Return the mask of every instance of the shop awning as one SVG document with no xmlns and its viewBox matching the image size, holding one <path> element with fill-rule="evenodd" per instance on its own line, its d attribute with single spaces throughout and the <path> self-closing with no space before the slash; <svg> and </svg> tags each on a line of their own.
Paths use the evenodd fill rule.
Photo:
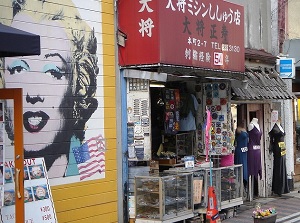
<svg viewBox="0 0 300 223">
<path fill-rule="evenodd" d="M 40 53 L 40 36 L 4 25 L 0 23 L 0 57 L 26 56 L 33 55 L 39 55 Z"/>
<path fill-rule="evenodd" d="M 288 88 L 285 82 L 279 77 L 279 73 L 273 68 L 262 68 L 264 67 L 253 68 L 245 67 L 245 78 L 243 82 L 248 83 L 242 87 L 238 87 L 232 86 L 233 94 L 233 99 L 236 100 L 242 99 L 243 100 L 256 100 L 289 99 L 296 99 L 296 96 Z"/>
</svg>

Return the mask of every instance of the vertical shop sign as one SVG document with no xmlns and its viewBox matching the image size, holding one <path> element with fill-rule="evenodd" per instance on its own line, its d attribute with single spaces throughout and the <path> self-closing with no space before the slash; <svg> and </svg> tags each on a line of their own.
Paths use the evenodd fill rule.
<svg viewBox="0 0 300 223">
<path fill-rule="evenodd" d="M 57 221 L 54 205 L 51 192 L 47 173 L 45 165 L 44 158 L 33 158 L 24 160 L 24 185 L 25 219 L 26 222 L 51 223 L 56 223 Z M 10 161 L 6 160 L 4 164 L 4 194 L 3 201 L 4 205 L 1 209 L 1 218 L 4 223 L 15 223 L 15 190 L 14 192 L 15 184 L 15 168 L 14 161 Z"/>
<path fill-rule="evenodd" d="M 119 25 L 120 29 L 127 37 L 124 47 L 120 47 L 120 65 L 136 65 L 157 63 L 209 68 L 244 72 L 244 7 L 224 1 L 194 0 L 186 1 L 164 0 L 137 0 L 135 1 L 130 1 L 125 4 L 121 2 L 119 5 Z"/>
</svg>

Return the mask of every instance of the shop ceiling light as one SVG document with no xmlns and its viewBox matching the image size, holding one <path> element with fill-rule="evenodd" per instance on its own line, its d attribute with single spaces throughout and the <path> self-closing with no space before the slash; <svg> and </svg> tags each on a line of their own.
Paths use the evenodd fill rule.
<svg viewBox="0 0 300 223">
<path fill-rule="evenodd" d="M 164 84 L 158 83 L 152 83 L 151 82 L 150 87 L 156 87 L 163 88 L 166 86 Z"/>
</svg>

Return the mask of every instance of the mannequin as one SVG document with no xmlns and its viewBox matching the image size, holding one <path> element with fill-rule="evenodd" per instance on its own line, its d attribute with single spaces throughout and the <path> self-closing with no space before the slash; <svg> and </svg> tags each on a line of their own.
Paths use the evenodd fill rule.
<svg viewBox="0 0 300 223">
<path fill-rule="evenodd" d="M 280 117 L 269 133 L 270 139 L 270 146 L 269 148 L 270 152 L 273 152 L 273 170 L 272 187 L 272 191 L 280 196 L 284 193 L 289 193 L 288 180 L 287 181 L 286 159 L 286 150 L 284 140 L 285 134 L 283 129 L 280 123 L 281 122 Z"/>
<path fill-rule="evenodd" d="M 257 118 L 253 118 L 249 125 L 248 130 L 249 131 L 251 131 L 255 126 L 260 132 L 260 128 L 258 123 L 258 119 Z"/>
<path fill-rule="evenodd" d="M 243 174 L 244 184 L 246 184 L 248 180 L 248 167 L 247 163 L 248 143 L 248 134 L 246 130 L 246 129 L 241 126 L 238 126 L 236 130 L 235 137 L 235 147 L 234 160 L 234 164 L 243 164 Z"/>
<path fill-rule="evenodd" d="M 284 133 L 284 130 L 282 126 L 281 125 L 281 118 L 278 118 L 278 119 L 275 124 L 277 125 L 280 130 L 280 131 Z M 274 126 L 273 125 L 273 127 L 274 127 Z"/>
<path fill-rule="evenodd" d="M 260 129 L 257 118 L 253 118 L 249 125 L 248 130 L 249 137 L 248 150 L 248 174 L 254 176 L 255 179 L 258 179 L 258 175 L 259 175 L 261 179 L 262 175 L 261 158 L 261 153 L 260 142 L 262 134 L 260 130 Z"/>
</svg>

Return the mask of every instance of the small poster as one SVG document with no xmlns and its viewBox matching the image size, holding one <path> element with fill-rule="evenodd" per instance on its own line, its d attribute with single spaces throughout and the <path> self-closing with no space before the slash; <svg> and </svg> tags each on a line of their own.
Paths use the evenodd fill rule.
<svg viewBox="0 0 300 223">
<path fill-rule="evenodd" d="M 193 168 L 194 166 L 195 161 L 195 157 L 193 156 L 184 156 L 185 169 L 186 168 Z"/>
<path fill-rule="evenodd" d="M 55 210 L 46 169 L 45 167 L 44 158 L 33 158 L 24 160 L 24 189 L 25 221 L 28 222 L 51 223 L 56 223 L 57 221 Z M 13 161 L 6 161 L 4 164 L 4 190 L 3 203 L 4 205 L 1 209 L 1 217 L 4 223 L 15 223 L 15 179 L 15 173 L 16 173 Z"/>
<path fill-rule="evenodd" d="M 194 197 L 193 195 L 194 204 L 200 204 L 202 199 L 202 193 L 203 183 L 203 179 L 199 178 L 200 177 L 195 177 L 193 183 Z"/>
</svg>

